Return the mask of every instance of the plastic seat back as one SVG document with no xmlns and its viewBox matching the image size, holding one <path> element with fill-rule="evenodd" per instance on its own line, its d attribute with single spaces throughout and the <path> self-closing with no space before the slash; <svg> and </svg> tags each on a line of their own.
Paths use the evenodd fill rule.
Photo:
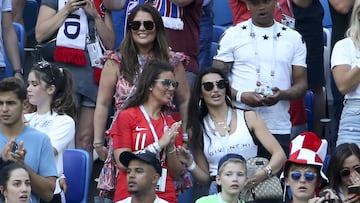
<svg viewBox="0 0 360 203">
<path fill-rule="evenodd" d="M 68 187 L 68 190 L 66 194 L 66 203 L 86 203 L 87 201 L 89 188 L 90 174 L 90 157 L 88 152 L 84 150 L 80 149 L 66 149 L 63 155 L 64 167 L 64 175 L 65 175 Z"/>
<path fill-rule="evenodd" d="M 213 25 L 213 33 L 212 42 L 219 42 L 222 36 L 226 29 L 226 27 L 217 25 Z"/>
<path fill-rule="evenodd" d="M 228 0 L 214 0 L 213 9 L 214 15 L 214 19 L 213 21 L 215 25 L 227 26 L 231 26 L 233 22 L 232 15 L 230 7 Z"/>
</svg>

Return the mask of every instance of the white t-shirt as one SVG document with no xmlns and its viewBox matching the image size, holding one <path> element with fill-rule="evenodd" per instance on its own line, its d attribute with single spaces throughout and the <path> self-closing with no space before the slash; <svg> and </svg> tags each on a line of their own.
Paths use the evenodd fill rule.
<svg viewBox="0 0 360 203">
<path fill-rule="evenodd" d="M 355 45 L 352 40 L 348 37 L 337 42 L 334 47 L 332 53 L 331 60 L 331 64 L 332 70 L 335 66 L 339 65 L 346 64 L 350 65 L 351 69 L 356 68 L 356 66 L 360 67 L 360 50 L 355 47 Z M 360 86 L 358 83 L 358 86 L 353 90 L 345 95 L 345 99 L 359 99 L 360 97 Z"/>
<path fill-rule="evenodd" d="M 252 158 L 257 156 L 257 145 L 255 145 L 253 138 L 248 129 L 244 116 L 244 110 L 236 110 L 237 114 L 237 120 L 236 129 L 233 133 L 228 136 L 223 136 L 215 135 L 206 123 L 205 128 L 206 133 L 207 134 L 203 133 L 204 147 L 204 154 L 209 164 L 209 168 L 210 176 L 214 176 L 217 175 L 218 161 L 225 155 L 229 153 L 234 153 L 242 155 L 246 159 Z M 208 119 L 207 115 L 204 119 Z"/>
<path fill-rule="evenodd" d="M 132 199 L 132 197 L 126 197 L 128 198 L 115 202 L 118 203 L 131 203 Z M 153 203 L 169 203 L 169 202 L 165 200 L 160 198 L 157 196 L 156 197 L 156 198 Z"/>
<path fill-rule="evenodd" d="M 34 113 L 26 114 L 24 115 L 28 125 L 48 135 L 50 139 L 52 146 L 57 150 L 58 154 L 55 158 L 58 176 L 60 177 L 63 173 L 63 153 L 66 148 L 68 148 L 70 143 L 73 142 L 75 135 L 75 122 L 70 116 L 66 115 L 59 115 L 55 112 L 50 113 L 50 111 L 45 114 L 41 115 Z M 54 194 L 58 194 L 61 191 L 59 185 L 57 184 Z"/>
<path fill-rule="evenodd" d="M 306 48 L 305 43 L 299 33 L 275 21 L 273 26 L 265 28 L 253 25 L 250 19 L 226 30 L 224 35 L 220 41 L 218 50 L 214 59 L 226 62 L 233 62 L 233 66 L 229 75 L 231 87 L 241 92 L 254 92 L 259 77 L 262 83 L 266 83 L 273 87 L 277 87 L 281 90 L 286 90 L 291 87 L 292 79 L 292 66 L 295 65 L 306 68 Z M 290 134 L 291 128 L 290 116 L 288 112 L 289 108 L 289 101 L 281 100 L 277 104 L 267 107 L 258 107 L 254 108 L 238 102 L 233 103 L 238 107 L 253 110 L 260 114 L 272 134 Z M 254 32 L 255 37 L 250 36 Z"/>
<path fill-rule="evenodd" d="M 2 32 L 2 26 L 0 25 L 0 57 L 0 65 L 1 67 L 5 67 L 5 62 L 4 55 L 5 51 L 3 43 Z M 2 13 L 11 11 L 12 9 L 11 4 L 11 0 L 1 0 L 0 9 Z M 2 22 L 2 15 L 0 15 L 0 22 Z"/>
</svg>

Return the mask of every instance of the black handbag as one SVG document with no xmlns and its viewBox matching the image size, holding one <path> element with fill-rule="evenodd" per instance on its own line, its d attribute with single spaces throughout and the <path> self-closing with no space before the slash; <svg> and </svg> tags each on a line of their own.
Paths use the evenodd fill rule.
<svg viewBox="0 0 360 203">
<path fill-rule="evenodd" d="M 43 60 L 45 60 L 49 62 L 54 62 L 54 54 L 56 46 L 56 38 L 54 38 L 46 42 L 38 44 L 36 47 L 38 49 L 39 53 Z"/>
</svg>

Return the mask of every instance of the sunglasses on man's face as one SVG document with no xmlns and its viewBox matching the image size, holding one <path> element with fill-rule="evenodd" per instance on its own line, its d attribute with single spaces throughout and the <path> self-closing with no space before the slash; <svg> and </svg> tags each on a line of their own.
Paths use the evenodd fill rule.
<svg viewBox="0 0 360 203">
<path fill-rule="evenodd" d="M 171 88 L 169 87 L 172 86 L 175 90 L 178 86 L 180 84 L 176 81 L 173 81 L 169 79 L 165 79 L 163 80 L 154 80 L 157 82 L 161 82 L 162 85 L 167 89 Z"/>
<path fill-rule="evenodd" d="M 316 175 L 315 173 L 311 172 L 305 172 L 303 175 L 301 172 L 297 171 L 292 171 L 294 172 L 290 172 L 290 175 L 291 179 L 295 180 L 293 181 L 297 181 L 302 177 L 300 176 L 304 176 L 306 181 L 311 181 L 315 179 Z"/>
<path fill-rule="evenodd" d="M 210 91 L 214 89 L 215 85 L 216 85 L 218 89 L 224 89 L 228 83 L 228 81 L 223 79 L 222 80 L 211 82 L 206 82 L 202 83 L 203 86 L 206 91 Z"/>
<path fill-rule="evenodd" d="M 340 171 L 340 175 L 344 177 L 348 177 L 349 176 L 351 172 L 350 168 L 346 167 L 344 168 Z M 357 165 L 353 167 L 355 171 L 356 170 L 360 175 L 360 165 Z"/>
<path fill-rule="evenodd" d="M 129 22 L 128 25 L 131 29 L 135 31 L 140 29 L 141 25 L 142 24 L 146 30 L 153 30 L 154 26 L 154 22 L 152 21 L 131 21 L 133 22 Z"/>
</svg>

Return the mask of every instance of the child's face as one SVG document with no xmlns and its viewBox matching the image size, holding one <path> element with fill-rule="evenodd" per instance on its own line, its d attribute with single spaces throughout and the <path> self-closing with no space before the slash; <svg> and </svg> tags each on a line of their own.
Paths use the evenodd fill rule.
<svg viewBox="0 0 360 203">
<path fill-rule="evenodd" d="M 302 167 L 291 165 L 293 166 L 290 166 L 288 175 L 285 180 L 286 184 L 290 186 L 293 196 L 293 198 L 298 200 L 307 201 L 315 196 L 315 192 L 318 185 L 319 174 L 318 173 L 316 168 L 311 166 Z"/>
<path fill-rule="evenodd" d="M 221 189 L 223 193 L 227 193 L 230 195 L 239 195 L 240 191 L 243 190 L 244 187 L 247 181 L 246 170 L 246 166 L 242 163 L 238 163 L 230 162 L 228 163 L 222 167 L 222 169 L 218 175 L 217 174 L 216 180 L 217 184 L 221 186 Z"/>
</svg>

